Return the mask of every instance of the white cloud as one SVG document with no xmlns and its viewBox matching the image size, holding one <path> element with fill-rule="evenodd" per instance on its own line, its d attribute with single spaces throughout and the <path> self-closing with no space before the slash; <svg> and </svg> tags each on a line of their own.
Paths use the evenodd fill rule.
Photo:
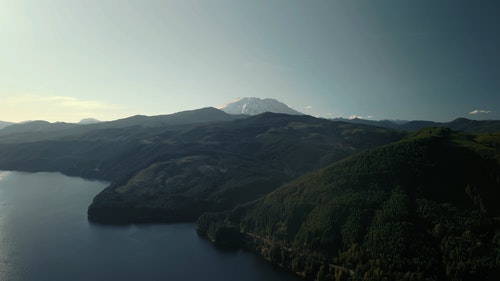
<svg viewBox="0 0 500 281">
<path fill-rule="evenodd" d="M 85 100 L 67 96 L 52 96 L 30 95 L 24 95 L 19 97 L 8 99 L 7 98 L 6 103 L 13 105 L 36 105 L 34 104 L 42 105 L 46 107 L 69 108 L 83 110 L 97 110 L 114 109 L 118 109 L 119 107 L 115 105 L 105 103 L 100 101 L 92 100 Z"/>
<path fill-rule="evenodd" d="M 1 181 L 11 173 L 12 172 L 6 171 L 0 171 L 0 181 Z"/>
<path fill-rule="evenodd" d="M 111 109 L 115 109 L 119 107 L 111 104 L 107 104 L 103 102 L 92 100 L 83 100 L 71 97 L 63 96 L 53 96 L 46 99 L 46 100 L 54 103 L 59 106 L 66 107 L 81 109 L 88 110 L 96 110 Z"/>
<path fill-rule="evenodd" d="M 370 115 L 365 116 L 357 115 L 350 115 L 348 119 L 373 119 L 374 117 Z"/>
<path fill-rule="evenodd" d="M 306 109 L 311 109 L 314 107 L 310 105 L 309 105 L 304 108 Z"/>
<path fill-rule="evenodd" d="M 474 110 L 468 113 L 472 115 L 481 114 L 488 114 L 492 112 L 488 110 L 475 109 L 477 110 Z"/>
</svg>

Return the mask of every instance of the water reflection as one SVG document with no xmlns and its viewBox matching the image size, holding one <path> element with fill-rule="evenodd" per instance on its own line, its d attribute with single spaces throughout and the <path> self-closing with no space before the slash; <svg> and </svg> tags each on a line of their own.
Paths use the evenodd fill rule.
<svg viewBox="0 0 500 281">
<path fill-rule="evenodd" d="M 240 251 L 226 251 L 218 250 L 208 241 L 200 238 L 196 233 L 194 224 L 172 224 L 106 225 L 90 223 L 86 216 L 86 210 L 95 195 L 107 185 L 106 183 L 67 177 L 56 173 L 46 173 L 26 174 L 14 172 L 6 174 L 0 172 L 4 176 L 0 184 L 0 265 L 0 280 L 18 281 L 25 280 L 135 280 L 244 280 L 299 280 L 295 276 L 277 269 L 255 255 Z"/>
</svg>

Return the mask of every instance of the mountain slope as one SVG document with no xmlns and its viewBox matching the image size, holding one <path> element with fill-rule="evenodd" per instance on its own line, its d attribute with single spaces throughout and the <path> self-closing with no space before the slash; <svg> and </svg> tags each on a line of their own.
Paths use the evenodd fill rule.
<svg viewBox="0 0 500 281">
<path fill-rule="evenodd" d="M 219 108 L 221 110 L 227 113 L 232 114 L 237 114 L 256 115 L 267 112 L 278 113 L 292 115 L 304 115 L 299 112 L 294 110 L 283 103 L 276 100 L 268 98 L 264 99 L 253 97 L 242 97 L 244 98 L 239 98 Z"/>
<path fill-rule="evenodd" d="M 318 119 L 308 116 L 293 116 L 280 114 L 266 113 L 257 116 L 225 123 L 199 125 L 173 132 L 161 133 L 136 148 L 144 156 L 154 152 L 154 157 L 149 164 L 123 180 L 115 182 L 96 197 L 89 209 L 89 218 L 96 221 L 123 222 L 158 221 L 193 221 L 204 211 L 229 209 L 238 204 L 250 201 L 263 196 L 282 184 L 305 173 L 332 163 L 356 152 L 400 139 L 404 134 L 394 131 L 362 125 L 355 125 Z"/>
<path fill-rule="evenodd" d="M 237 119 L 242 117 L 230 115 L 214 108 L 201 108 L 203 109 L 181 112 L 169 115 L 153 116 L 138 116 L 107 122 L 83 125 L 63 123 L 50 123 L 45 121 L 31 122 L 8 133 L 8 127 L 0 131 L 0 169 L 36 172 L 37 171 L 58 171 L 69 175 L 108 180 L 114 182 L 150 164 L 162 150 L 152 151 L 153 145 L 144 146 L 144 144 L 153 144 L 162 138 L 156 137 L 159 133 L 166 137 L 200 124 L 223 122 Z"/>
<path fill-rule="evenodd" d="M 212 108 L 207 108 L 165 116 L 150 117 L 136 116 L 111 122 L 83 125 L 58 131 L 15 134 L 2 137 L 0 143 L 0 169 L 27 171 L 58 171 L 70 175 L 108 180 L 112 184 L 100 193 L 89 208 L 89 218 L 100 222 L 194 221 L 202 212 L 226 209 L 263 196 L 286 182 L 312 170 L 320 168 L 357 152 L 401 139 L 405 133 L 369 126 L 334 122 L 303 115 L 290 115 L 267 113 L 250 117 L 234 116 Z"/>
<path fill-rule="evenodd" d="M 500 232 L 498 200 L 500 196 L 500 134 L 468 135 L 439 128 L 423 130 L 400 142 L 358 154 L 326 168 L 300 178 L 280 188 L 262 199 L 240 206 L 229 212 L 203 214 L 198 221 L 198 231 L 220 245 L 244 245 L 275 263 L 307 277 L 322 280 L 419 280 L 497 280 L 500 275 Z"/>
</svg>

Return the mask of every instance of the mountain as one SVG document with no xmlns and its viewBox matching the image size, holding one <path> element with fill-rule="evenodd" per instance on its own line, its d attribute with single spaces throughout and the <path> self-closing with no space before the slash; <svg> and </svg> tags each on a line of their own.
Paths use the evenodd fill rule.
<svg viewBox="0 0 500 281">
<path fill-rule="evenodd" d="M 239 98 L 219 108 L 221 110 L 227 113 L 231 114 L 235 114 L 256 115 L 267 112 L 278 113 L 293 115 L 304 115 L 297 111 L 296 111 L 289 107 L 285 104 L 274 99 L 267 98 L 263 99 L 258 98 L 254 97 L 242 97 L 244 98 Z"/>
<path fill-rule="evenodd" d="M 274 263 L 313 280 L 500 280 L 500 204 L 500 134 L 469 134 L 451 131 L 445 128 L 431 128 L 416 132 L 401 141 L 357 154 L 323 169 L 313 172 L 283 186 L 259 200 L 238 206 L 231 211 L 203 214 L 198 221 L 198 232 L 220 245 L 241 246 L 258 253 Z"/>
<path fill-rule="evenodd" d="M 141 131 L 141 128 L 149 128 L 174 126 L 188 124 L 202 123 L 233 120 L 245 117 L 243 116 L 237 116 L 228 114 L 212 107 L 184 111 L 166 115 L 148 116 L 138 115 L 111 121 L 87 124 L 61 123 L 63 122 L 50 123 L 46 121 L 36 121 L 12 125 L 0 131 L 0 143 L 21 143 L 27 140 L 34 141 L 54 140 L 64 138 L 68 138 L 73 139 L 82 137 L 89 133 L 101 130 L 114 130 L 134 127 L 139 128 L 135 131 Z M 134 130 L 128 130 L 131 134 Z"/>
<path fill-rule="evenodd" d="M 0 130 L 6 127 L 15 124 L 12 122 L 0 121 Z"/>
<path fill-rule="evenodd" d="M 153 143 L 156 139 L 161 140 L 157 135 L 161 133 L 166 134 L 181 132 L 199 124 L 212 124 L 238 119 L 242 117 L 227 114 L 214 108 L 201 108 L 203 109 L 180 112 L 174 114 L 148 117 L 144 116 L 136 116 L 108 122 L 84 125 L 73 124 L 67 128 L 58 128 L 58 123 L 50 123 L 43 121 L 25 124 L 17 129 L 5 132 L 7 128 L 0 131 L 0 169 L 35 172 L 40 171 L 57 171 L 69 175 L 95 179 L 101 179 L 113 182 L 142 168 L 157 157 L 156 151 L 141 151 L 141 145 L 147 143 Z M 51 130 L 32 130 L 41 127 L 51 128 Z"/>
<path fill-rule="evenodd" d="M 500 208 L 497 202 L 500 194 L 500 133 L 476 134 L 452 131 L 448 128 L 429 128 L 410 133 L 376 126 L 320 119 L 304 115 L 291 115 L 266 112 L 255 116 L 229 114 L 214 108 L 203 108 L 168 115 L 152 116 L 139 115 L 113 121 L 84 125 L 39 121 L 12 125 L 0 131 L 0 170 L 39 171 L 57 171 L 69 175 L 110 181 L 110 185 L 95 197 L 88 210 L 89 220 L 106 223 L 173 222 L 198 220 L 198 232 L 220 245 L 243 246 L 262 255 L 273 262 L 311 279 L 324 280 L 498 280 L 500 272 Z M 477 121 L 457 118 L 448 125 L 465 130 L 496 131 L 497 121 Z"/>
<path fill-rule="evenodd" d="M 70 175 L 108 180 L 112 183 L 96 197 L 89 209 L 89 219 L 102 222 L 193 221 L 203 212 L 221 210 L 256 199 L 270 192 L 284 183 L 316 169 L 323 167 L 357 152 L 401 139 L 405 133 L 370 126 L 335 122 L 304 115 L 290 115 L 270 113 L 247 117 L 234 116 L 212 108 L 184 112 L 166 117 L 152 118 L 137 116 L 112 122 L 85 125 L 46 135 L 26 134 L 14 141 L 0 141 L 0 169 L 28 171 L 58 171 Z M 209 118 L 220 121 L 201 122 Z"/>
<path fill-rule="evenodd" d="M 254 200 L 270 192 L 282 184 L 310 171 L 317 169 L 346 157 L 352 153 L 384 144 L 400 139 L 404 134 L 390 130 L 323 120 L 307 116 L 297 116 L 269 113 L 234 121 L 194 126 L 174 131 L 162 132 L 144 141 L 127 156 L 134 160 L 137 153 L 145 166 L 121 180 L 117 181 L 96 196 L 88 212 L 90 220 L 104 222 L 159 222 L 194 221 L 202 212 L 229 209 L 238 204 Z"/>
<path fill-rule="evenodd" d="M 400 125 L 399 129 L 410 131 L 414 131 L 422 129 L 428 127 L 446 127 L 456 131 L 473 132 L 479 133 L 492 132 L 496 132 L 500 131 L 500 120 L 472 120 L 464 118 L 458 118 L 454 120 L 449 122 L 418 121 L 411 121 L 407 123 Z"/>
<path fill-rule="evenodd" d="M 80 124 L 84 125 L 87 124 L 91 124 L 103 122 L 94 118 L 86 118 L 81 120 L 77 123 Z"/>
<path fill-rule="evenodd" d="M 483 132 L 481 133 L 490 132 L 500 132 L 500 120 L 472 120 L 464 118 L 459 118 L 445 124 L 444 126 L 453 129 L 451 130 L 470 132 Z"/>
<path fill-rule="evenodd" d="M 334 121 L 342 121 L 351 123 L 362 124 L 407 131 L 416 131 L 424 128 L 433 127 L 446 127 L 456 131 L 473 132 L 479 133 L 483 132 L 495 132 L 500 131 L 500 120 L 472 120 L 464 118 L 458 118 L 449 122 L 439 122 L 419 120 L 409 121 L 403 121 L 381 120 L 379 121 L 354 118 L 354 119 L 335 118 Z"/>
<path fill-rule="evenodd" d="M 108 122 L 105 122 L 95 125 L 99 128 L 120 128 L 134 126 L 154 127 L 167 126 L 181 125 L 185 124 L 204 123 L 220 121 L 228 121 L 237 119 L 243 117 L 233 116 L 213 107 L 204 108 L 192 110 L 188 110 L 166 115 L 149 116 L 139 115 Z"/>
<path fill-rule="evenodd" d="M 63 130 L 77 126 L 77 124 L 61 122 L 51 123 L 47 121 L 39 120 L 35 121 L 30 121 L 11 125 L 0 130 L 0 136 L 4 136 L 18 134 L 23 134 L 27 133 L 32 134 L 37 134 L 45 132 L 50 133 L 57 131 Z"/>
<path fill-rule="evenodd" d="M 361 124 L 383 127 L 385 128 L 402 130 L 402 125 L 403 125 L 409 121 L 402 121 L 382 120 L 370 120 L 358 118 L 349 119 L 343 118 L 334 118 L 333 121 L 341 121 L 350 123 Z"/>
</svg>

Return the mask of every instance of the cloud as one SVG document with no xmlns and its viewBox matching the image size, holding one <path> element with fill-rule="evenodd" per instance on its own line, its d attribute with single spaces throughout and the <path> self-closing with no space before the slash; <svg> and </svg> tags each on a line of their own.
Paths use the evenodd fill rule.
<svg viewBox="0 0 500 281">
<path fill-rule="evenodd" d="M 350 115 L 348 119 L 372 119 L 375 118 L 371 115 L 364 116 L 358 115 Z"/>
<path fill-rule="evenodd" d="M 50 102 L 52 102 L 57 105 L 63 107 L 68 107 L 77 109 L 88 110 L 96 110 L 115 109 L 119 106 L 104 103 L 99 101 L 91 100 L 86 100 L 78 99 L 73 97 L 61 96 L 52 96 L 45 99 Z"/>
<path fill-rule="evenodd" d="M 6 171 L 0 171 L 0 181 L 1 181 L 11 173 L 12 172 Z"/>
<path fill-rule="evenodd" d="M 112 104 L 108 104 L 100 101 L 92 100 L 85 100 L 67 96 L 51 96 L 29 95 L 24 95 L 19 97 L 18 97 L 7 100 L 7 104 L 8 103 L 15 105 L 22 105 L 20 104 L 28 105 L 43 104 L 43 106 L 47 107 L 68 108 L 80 110 L 97 110 L 116 109 L 120 108 L 117 106 Z"/>
<path fill-rule="evenodd" d="M 488 110 L 475 109 L 477 110 L 474 110 L 468 113 L 471 115 L 482 114 L 488 114 L 492 112 Z"/>
<path fill-rule="evenodd" d="M 307 106 L 303 108 L 307 109 L 311 109 L 314 107 L 310 105 Z"/>
</svg>

